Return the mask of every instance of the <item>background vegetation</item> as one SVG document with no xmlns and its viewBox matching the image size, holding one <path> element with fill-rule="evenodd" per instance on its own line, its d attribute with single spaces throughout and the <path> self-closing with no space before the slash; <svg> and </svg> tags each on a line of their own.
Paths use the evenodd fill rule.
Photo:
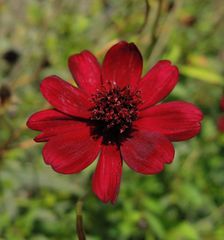
<svg viewBox="0 0 224 240">
<path fill-rule="evenodd" d="M 224 6 L 222 0 L 178 0 L 174 1 L 162 0 L 82 0 L 51 0 L 47 1 L 35 0 L 0 0 L 0 7 L 0 214 L 0 240 L 66 240 L 75 239 L 75 204 L 79 198 L 85 196 L 84 207 L 84 222 L 88 240 L 106 239 L 111 240 L 156 240 L 160 239 L 171 240 L 222 240 L 224 235 L 224 158 L 224 136 L 216 128 L 217 118 L 222 114 L 219 109 L 219 101 L 224 86 L 223 67 L 224 56 L 223 39 Z M 56 74 L 67 80 L 72 82 L 67 66 L 67 59 L 70 54 L 79 52 L 84 49 L 89 49 L 101 59 L 110 46 L 121 39 L 135 42 L 143 54 L 145 72 L 159 59 L 171 59 L 180 69 L 180 82 L 167 100 L 179 99 L 193 102 L 201 108 L 205 115 L 201 134 L 192 140 L 175 144 L 176 154 L 174 163 L 166 167 L 165 171 L 156 176 L 142 176 L 125 167 L 118 202 L 114 205 L 104 205 L 91 193 L 91 176 L 95 166 L 94 164 L 79 175 L 59 175 L 43 163 L 41 152 L 42 144 L 35 144 L 32 140 L 36 133 L 26 128 L 25 122 L 32 113 L 48 107 L 39 90 L 41 79 L 47 75 Z"/>
</svg>

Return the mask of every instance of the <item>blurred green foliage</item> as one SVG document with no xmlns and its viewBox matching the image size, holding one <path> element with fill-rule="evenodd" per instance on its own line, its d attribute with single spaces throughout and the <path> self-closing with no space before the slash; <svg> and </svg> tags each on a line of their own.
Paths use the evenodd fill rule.
<svg viewBox="0 0 224 240">
<path fill-rule="evenodd" d="M 224 59 L 223 40 L 224 5 L 222 0 L 191 0 L 187 1 L 147 0 L 85 0 L 81 1 L 57 0 L 42 1 L 34 0 L 6 1 L 2 0 L 0 5 L 0 86 L 7 88 L 9 93 L 0 104 L 0 240 L 7 240 L 66 240 L 75 238 L 75 204 L 79 198 L 85 196 L 84 205 L 84 224 L 88 240 L 108 239 L 115 240 L 156 240 L 160 239 L 171 240 L 222 240 L 224 235 L 224 158 L 224 136 L 217 130 L 216 120 L 220 113 L 218 102 L 224 87 L 223 64 Z M 159 59 L 169 59 L 179 66 L 181 75 L 179 84 L 172 93 L 168 100 L 176 99 L 190 101 L 199 106 L 205 114 L 201 134 L 192 140 L 175 144 L 176 154 L 174 163 L 166 167 L 165 171 L 156 176 L 142 176 L 124 167 L 120 194 L 116 205 L 104 205 L 91 193 L 91 178 L 95 165 L 91 166 L 81 174 L 68 176 L 58 174 L 43 163 L 41 152 L 42 144 L 34 144 L 32 139 L 36 134 L 26 128 L 25 123 L 30 114 L 48 106 L 39 91 L 40 80 L 46 75 L 56 74 L 69 81 L 71 77 L 66 66 L 68 55 L 88 48 L 101 59 L 106 51 L 112 44 L 121 39 L 135 42 L 143 53 L 145 72 Z"/>
</svg>

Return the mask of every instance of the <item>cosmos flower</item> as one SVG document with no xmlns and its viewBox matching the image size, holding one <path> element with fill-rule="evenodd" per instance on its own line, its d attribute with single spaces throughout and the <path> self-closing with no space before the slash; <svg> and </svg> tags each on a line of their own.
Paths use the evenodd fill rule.
<svg viewBox="0 0 224 240">
<path fill-rule="evenodd" d="M 220 111 L 224 112 L 224 96 L 222 95 L 220 99 L 219 105 L 220 107 Z"/>
<path fill-rule="evenodd" d="M 218 130 L 222 133 L 224 132 L 224 115 L 222 115 L 218 118 L 217 122 L 217 126 Z"/>
<path fill-rule="evenodd" d="M 28 127 L 42 132 L 35 138 L 35 142 L 46 142 L 42 152 L 45 163 L 50 165 L 57 172 L 65 174 L 78 173 L 91 164 L 98 157 L 96 169 L 92 179 L 92 188 L 96 195 L 104 202 L 115 202 L 119 191 L 123 161 L 136 172 L 143 174 L 156 174 L 164 170 L 164 165 L 172 162 L 174 157 L 174 148 L 172 142 L 190 139 L 199 133 L 202 114 L 200 110 L 191 103 L 176 101 L 158 104 L 162 100 L 170 93 L 177 83 L 178 79 L 178 69 L 165 59 L 159 62 L 141 78 L 143 62 L 141 55 L 135 44 L 122 41 L 111 47 L 105 57 L 101 66 L 93 54 L 86 50 L 69 58 L 68 63 L 69 68 L 78 86 L 78 89 L 56 76 L 47 77 L 42 81 L 40 89 L 47 101 L 52 105 L 53 109 L 40 111 L 32 115 L 27 122 Z"/>
</svg>

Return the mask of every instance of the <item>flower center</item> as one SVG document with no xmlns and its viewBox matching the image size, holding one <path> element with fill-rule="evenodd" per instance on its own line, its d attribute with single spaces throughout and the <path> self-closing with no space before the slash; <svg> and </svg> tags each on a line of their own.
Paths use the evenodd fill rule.
<svg viewBox="0 0 224 240">
<path fill-rule="evenodd" d="M 97 127 L 97 133 L 107 138 L 110 134 L 111 138 L 115 135 L 120 134 L 125 134 L 131 127 L 133 121 L 137 119 L 138 115 L 138 105 L 142 102 L 140 94 L 140 91 L 131 91 L 130 87 L 128 86 L 121 88 L 114 83 L 110 83 L 108 89 L 104 86 L 99 90 L 92 96 L 92 100 L 95 106 L 91 110 L 91 120 L 95 120 Z"/>
</svg>

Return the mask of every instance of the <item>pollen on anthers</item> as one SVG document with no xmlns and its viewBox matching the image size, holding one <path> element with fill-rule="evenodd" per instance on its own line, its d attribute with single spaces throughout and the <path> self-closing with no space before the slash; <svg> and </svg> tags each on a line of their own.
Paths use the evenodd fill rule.
<svg viewBox="0 0 224 240">
<path fill-rule="evenodd" d="M 104 128 L 109 130 L 114 128 L 118 129 L 121 134 L 131 127 L 133 121 L 138 118 L 138 107 L 142 102 L 141 95 L 140 91 L 135 91 L 131 90 L 129 86 L 126 86 L 122 88 L 115 83 L 108 82 L 107 85 L 103 85 L 100 89 L 99 88 L 93 96 L 92 94 L 92 101 L 94 105 L 91 110 L 91 120 L 101 121 L 104 126 Z"/>
</svg>

